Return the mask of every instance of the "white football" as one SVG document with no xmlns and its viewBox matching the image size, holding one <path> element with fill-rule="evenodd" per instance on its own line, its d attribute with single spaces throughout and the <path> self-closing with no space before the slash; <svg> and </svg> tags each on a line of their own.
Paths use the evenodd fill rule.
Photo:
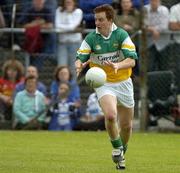
<svg viewBox="0 0 180 173">
<path fill-rule="evenodd" d="M 106 81 L 107 76 L 104 70 L 98 67 L 93 67 L 91 68 L 87 71 L 85 76 L 85 80 L 88 85 L 93 88 L 97 88 L 103 85 L 104 85 L 104 84 Z"/>
</svg>

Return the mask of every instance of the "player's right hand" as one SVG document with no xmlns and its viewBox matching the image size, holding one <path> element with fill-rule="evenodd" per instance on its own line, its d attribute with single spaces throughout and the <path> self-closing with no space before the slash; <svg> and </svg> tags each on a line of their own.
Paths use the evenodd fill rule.
<svg viewBox="0 0 180 173">
<path fill-rule="evenodd" d="M 83 63 L 79 60 L 76 60 L 75 63 L 76 72 L 77 78 L 81 72 L 90 62 L 90 60 L 87 61 Z"/>
<path fill-rule="evenodd" d="M 77 76 L 77 78 L 82 70 L 82 62 L 80 60 L 76 60 L 75 63 L 76 74 Z"/>
</svg>

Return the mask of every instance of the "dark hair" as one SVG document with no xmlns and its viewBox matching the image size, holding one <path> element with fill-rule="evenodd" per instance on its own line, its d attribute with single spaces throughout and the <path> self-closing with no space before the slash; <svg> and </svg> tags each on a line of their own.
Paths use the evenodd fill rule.
<svg viewBox="0 0 180 173">
<path fill-rule="evenodd" d="M 60 11 L 62 12 L 66 10 L 65 3 L 66 0 L 63 0 L 62 3 L 62 7 Z M 75 10 L 77 6 L 76 0 L 73 0 L 75 5 L 74 4 L 74 9 L 72 10 Z"/>
<path fill-rule="evenodd" d="M 58 87 L 59 87 L 63 84 L 67 85 L 69 89 L 67 90 L 70 90 L 71 86 L 69 82 L 63 81 L 60 82 Z"/>
<path fill-rule="evenodd" d="M 33 76 L 35 75 L 31 75 L 26 77 L 24 82 L 26 86 L 27 81 L 30 80 L 35 79 L 37 84 L 37 77 Z"/>
<path fill-rule="evenodd" d="M 117 14 L 120 15 L 124 14 L 123 13 L 123 10 L 121 5 L 122 1 L 123 0 L 119 0 L 119 5 L 118 3 L 119 6 L 117 10 Z M 136 11 L 134 7 L 132 6 L 128 14 L 129 15 L 135 15 L 136 13 Z M 132 4 L 133 4 L 132 1 L 133 0 L 130 0 Z"/>
<path fill-rule="evenodd" d="M 114 20 L 115 14 L 115 12 L 112 6 L 108 4 L 105 4 L 101 5 L 97 7 L 94 9 L 94 13 L 106 12 L 105 13 L 108 20 Z"/>
<path fill-rule="evenodd" d="M 69 67 L 65 65 L 61 65 L 63 66 L 59 66 L 55 69 L 54 76 L 55 80 L 59 82 L 59 78 L 58 75 L 59 77 L 59 73 L 62 69 L 66 68 L 69 72 L 69 80 L 70 82 L 72 78 L 72 74 L 71 71 Z"/>
<path fill-rule="evenodd" d="M 9 80 L 8 77 L 7 71 L 8 69 L 12 69 L 17 70 L 16 82 L 17 81 L 18 81 L 23 77 L 24 73 L 24 69 L 23 65 L 20 61 L 13 59 L 9 59 L 11 60 L 7 60 L 4 64 L 2 68 L 3 76 L 4 79 Z"/>
</svg>

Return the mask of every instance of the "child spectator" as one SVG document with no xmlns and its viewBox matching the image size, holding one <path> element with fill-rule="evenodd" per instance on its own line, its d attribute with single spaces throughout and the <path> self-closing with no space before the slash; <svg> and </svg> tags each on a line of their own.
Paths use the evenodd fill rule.
<svg viewBox="0 0 180 173">
<path fill-rule="evenodd" d="M 54 99 L 55 100 L 58 94 L 58 89 L 59 85 L 61 82 L 65 82 L 69 83 L 70 87 L 70 89 L 68 97 L 70 101 L 80 103 L 80 89 L 78 85 L 75 80 L 73 80 L 71 72 L 68 66 L 58 66 L 55 70 L 54 77 L 55 79 L 52 83 L 50 88 L 50 92 L 52 99 Z"/>
<path fill-rule="evenodd" d="M 22 91 L 21 91 L 16 95 L 13 106 L 13 110 L 15 117 L 15 124 L 14 124 L 16 129 L 38 129 L 42 128 L 42 123 L 44 122 L 46 113 L 46 108 L 45 97 L 42 93 L 37 90 L 37 78 L 34 76 L 27 76 L 25 80 L 25 89 Z"/>
<path fill-rule="evenodd" d="M 88 98 L 87 102 L 87 106 L 86 113 L 83 119 L 88 122 L 96 121 L 102 119 L 104 119 L 104 115 L 98 101 L 96 93 L 92 93 Z"/>
<path fill-rule="evenodd" d="M 13 94 L 14 90 L 16 85 L 22 81 L 24 72 L 24 68 L 22 64 L 17 60 L 14 60 L 12 59 L 5 62 L 2 68 L 2 76 L 0 79 L 0 109 L 1 119 L 4 120 L 11 120 L 12 116 L 12 112 Z"/>
<path fill-rule="evenodd" d="M 59 85 L 58 96 L 57 100 L 55 102 L 54 106 L 51 107 L 50 110 L 52 113 L 52 117 L 49 126 L 49 130 L 72 130 L 71 117 L 72 115 L 76 114 L 77 111 L 76 104 L 75 102 L 71 102 L 69 98 L 68 97 L 70 90 L 70 85 L 66 82 L 61 82 Z"/>
<path fill-rule="evenodd" d="M 92 93 L 88 98 L 87 102 L 87 106 L 85 115 L 80 118 L 80 120 L 74 128 L 74 130 L 105 130 L 104 117 L 104 115 L 100 106 L 98 100 L 96 93 Z"/>
</svg>

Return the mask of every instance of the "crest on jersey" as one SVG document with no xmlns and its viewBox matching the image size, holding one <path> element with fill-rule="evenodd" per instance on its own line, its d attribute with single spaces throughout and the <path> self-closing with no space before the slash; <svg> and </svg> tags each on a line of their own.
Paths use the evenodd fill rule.
<svg viewBox="0 0 180 173">
<path fill-rule="evenodd" d="M 97 50 L 101 50 L 101 46 L 97 44 L 95 48 Z"/>
<path fill-rule="evenodd" d="M 118 43 L 113 43 L 113 47 L 118 48 L 119 44 L 118 46 Z"/>
</svg>

